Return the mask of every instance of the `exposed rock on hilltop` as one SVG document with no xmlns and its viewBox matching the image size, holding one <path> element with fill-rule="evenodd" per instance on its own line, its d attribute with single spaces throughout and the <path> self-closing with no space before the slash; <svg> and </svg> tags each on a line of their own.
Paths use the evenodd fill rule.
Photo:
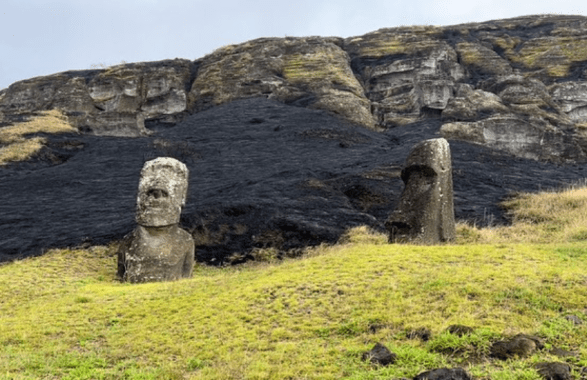
<svg viewBox="0 0 587 380">
<path fill-rule="evenodd" d="M 459 122 L 442 130 L 445 137 L 462 139 L 525 157 L 563 161 L 585 158 L 587 113 L 587 18 L 579 16 L 557 16 L 547 15 L 442 27 L 427 26 L 384 29 L 361 36 L 343 39 L 334 37 L 264 38 L 222 48 L 194 62 L 179 60 L 122 65 L 107 69 L 65 73 L 18 82 L 9 87 L 0 103 L 0 110 L 8 116 L 36 110 L 58 108 L 69 114 L 75 124 L 83 130 L 98 135 L 133 136 L 146 134 L 143 120 L 160 120 L 175 123 L 187 112 L 196 112 L 238 99 L 262 96 L 288 104 L 329 111 L 348 121 L 373 129 L 393 127 L 431 118 L 441 118 L 447 123 Z M 479 139 L 480 134 L 496 134 L 496 129 L 508 129 L 511 122 L 518 133 L 534 135 L 531 143 L 509 144 L 509 137 Z M 540 143 L 539 153 L 535 153 L 536 138 Z"/>
<path fill-rule="evenodd" d="M 349 56 L 343 49 L 343 39 L 311 37 L 307 38 L 261 39 L 251 41 L 241 45 L 224 47 L 202 59 L 197 76 L 190 93 L 190 109 L 198 111 L 233 100 L 250 97 L 262 96 L 289 104 L 330 111 L 351 122 L 373 128 L 376 124 L 370 111 L 370 104 L 361 85 L 355 77 L 351 69 Z"/>
<path fill-rule="evenodd" d="M 0 167 L 0 192 L 11 201 L 0 204 L 0 236 L 11 238 L 0 240 L 0 259 L 40 252 L 45 247 L 79 244 L 84 239 L 102 243 L 131 231 L 137 175 L 144 161 L 157 156 L 172 156 L 186 163 L 194 177 L 183 223 L 200 243 L 197 249 L 200 261 L 223 262 L 236 254 L 245 256 L 254 247 L 273 246 L 281 250 L 337 239 L 345 228 L 363 223 L 382 230 L 382 224 L 397 201 L 402 188 L 399 172 L 409 149 L 421 140 L 442 136 L 449 140 L 453 153 L 456 218 L 490 222 L 489 214 L 503 222 L 497 203 L 511 191 L 529 191 L 557 186 L 585 177 L 581 165 L 587 160 L 587 18 L 579 16 L 533 16 L 445 27 L 422 26 L 385 29 L 355 37 L 264 38 L 222 48 L 196 61 L 182 59 L 121 65 L 102 70 L 73 71 L 21 81 L 0 92 L 0 127 L 18 123 L 45 110 L 60 109 L 81 133 L 74 135 L 47 136 L 47 146 L 30 162 Z"/>
<path fill-rule="evenodd" d="M 193 80 L 196 66 L 192 61 L 175 59 L 171 61 L 118 65 L 105 70 L 74 71 L 31 79 L 15 83 L 8 88 L 5 95 L 0 101 L 0 109 L 4 111 L 9 119 L 41 110 L 60 109 L 70 117 L 70 121 L 83 132 L 97 135 L 134 137 L 147 134 L 144 125 L 144 119 L 155 119 L 176 122 L 178 115 L 187 110 L 187 100 L 190 84 Z"/>
</svg>

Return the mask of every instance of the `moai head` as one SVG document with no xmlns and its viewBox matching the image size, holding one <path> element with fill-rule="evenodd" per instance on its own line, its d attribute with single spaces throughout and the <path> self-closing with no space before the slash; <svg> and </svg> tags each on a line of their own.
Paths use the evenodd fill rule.
<svg viewBox="0 0 587 380">
<path fill-rule="evenodd" d="M 185 203 L 187 193 L 188 179 L 188 170 L 185 164 L 175 159 L 168 157 L 161 157 L 145 163 L 141 172 L 137 202 L 136 220 L 138 224 L 147 227 L 158 227 L 167 226 L 179 223 L 181 210 Z"/>
</svg>

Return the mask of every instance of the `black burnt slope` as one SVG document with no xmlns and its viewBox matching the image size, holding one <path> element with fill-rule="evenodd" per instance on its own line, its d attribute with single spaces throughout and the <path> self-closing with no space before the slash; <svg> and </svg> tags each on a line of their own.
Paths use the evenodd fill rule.
<svg viewBox="0 0 587 380">
<path fill-rule="evenodd" d="M 49 136 L 49 146 L 34 160 L 0 168 L 0 261 L 7 261 L 19 257 L 42 254 L 47 248 L 106 243 L 121 238 L 134 228 L 134 210 L 140 169 L 145 161 L 160 156 L 173 156 L 185 162 L 190 170 L 189 196 L 182 218 L 182 226 L 194 234 L 197 242 L 197 260 L 220 265 L 232 260 L 235 253 L 245 258 L 253 248 L 271 246 L 284 250 L 327 242 L 335 242 L 346 228 L 365 224 L 381 230 L 388 212 L 392 210 L 403 189 L 399 174 L 402 164 L 412 146 L 421 140 L 438 137 L 439 121 L 431 120 L 378 133 L 340 121 L 324 112 L 290 106 L 260 98 L 232 102 L 191 116 L 174 127 L 151 125 L 154 135 L 142 138 L 95 137 L 80 135 Z M 585 177 L 581 165 L 558 165 L 515 158 L 475 145 L 452 141 L 456 217 L 483 223 L 506 221 L 497 204 L 510 193 L 560 187 Z"/>
</svg>

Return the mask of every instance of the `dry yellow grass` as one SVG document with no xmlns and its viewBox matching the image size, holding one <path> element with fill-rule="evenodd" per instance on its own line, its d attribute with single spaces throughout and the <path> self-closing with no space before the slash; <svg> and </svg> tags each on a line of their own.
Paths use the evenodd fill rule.
<svg viewBox="0 0 587 380">
<path fill-rule="evenodd" d="M 480 228 L 469 222 L 461 221 L 457 223 L 457 244 L 563 244 L 587 241 L 587 183 L 579 184 L 560 190 L 545 191 L 537 193 L 521 193 L 514 196 L 502 203 L 512 221 L 511 225 L 492 226 Z M 387 235 L 362 226 L 350 229 L 346 234 L 341 237 L 339 243 L 372 244 L 387 244 Z"/>
<path fill-rule="evenodd" d="M 561 191 L 546 191 L 535 194 L 520 194 L 502 204 L 508 210 L 513 222 L 511 226 L 500 226 L 484 228 L 478 228 L 466 223 L 458 223 L 457 230 L 460 243 L 548 243 L 563 243 L 587 240 L 587 214 L 585 210 L 587 206 L 587 185 L 575 185 Z"/>
<path fill-rule="evenodd" d="M 568 75 L 571 64 L 575 62 L 581 62 L 587 59 L 587 40 L 570 37 L 552 37 L 548 38 L 539 38 L 528 41 L 517 53 L 509 49 L 506 53 L 512 61 L 522 63 L 528 68 L 537 69 L 545 69 L 552 77 L 563 77 Z"/>
<path fill-rule="evenodd" d="M 68 123 L 66 116 L 59 110 L 51 110 L 44 112 L 39 116 L 33 118 L 25 122 L 12 125 L 0 129 L 0 166 L 10 162 L 26 160 L 40 150 L 45 142 L 45 139 L 37 137 L 27 139 L 26 135 L 43 132 L 44 133 L 53 133 L 76 132 L 77 129 Z"/>
<path fill-rule="evenodd" d="M 14 142 L 4 147 L 0 148 L 0 165 L 4 164 L 8 162 L 14 162 L 23 161 L 27 159 L 40 150 L 43 146 L 46 141 L 44 138 L 37 137 L 30 139 L 24 139 L 21 141 Z"/>
</svg>

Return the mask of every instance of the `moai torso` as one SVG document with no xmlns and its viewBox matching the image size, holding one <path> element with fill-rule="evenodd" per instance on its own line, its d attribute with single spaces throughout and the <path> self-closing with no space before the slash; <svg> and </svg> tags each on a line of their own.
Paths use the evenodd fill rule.
<svg viewBox="0 0 587 380">
<path fill-rule="evenodd" d="M 137 202 L 137 211 L 136 218 L 138 225 L 136 229 L 125 238 L 118 251 L 118 275 L 123 281 L 136 282 L 146 282 L 175 280 L 192 276 L 194 261 L 194 242 L 192 237 L 189 233 L 178 226 L 181 209 L 184 204 L 187 191 L 187 169 L 183 163 L 171 158 L 164 157 L 147 162 L 141 172 Z"/>
<path fill-rule="evenodd" d="M 177 226 L 157 228 L 146 228 L 139 225 L 125 240 L 119 252 L 124 252 L 124 257 L 119 262 L 119 276 L 124 280 L 130 282 L 142 282 L 169 281 L 192 276 L 194 261 L 194 241 L 190 234 Z"/>
</svg>

